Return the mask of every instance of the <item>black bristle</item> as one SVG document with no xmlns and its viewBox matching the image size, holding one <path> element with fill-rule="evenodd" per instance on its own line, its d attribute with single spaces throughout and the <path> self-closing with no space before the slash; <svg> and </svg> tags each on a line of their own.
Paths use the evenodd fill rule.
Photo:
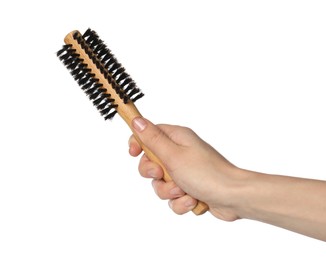
<svg viewBox="0 0 326 260">
<path fill-rule="evenodd" d="M 83 38 L 88 37 L 90 34 L 91 30 L 92 29 L 88 28 L 83 35 Z"/>
<path fill-rule="evenodd" d="M 144 95 L 145 94 L 141 93 L 139 94 L 135 97 L 131 99 L 134 103 L 135 102 L 139 99 L 143 97 Z"/>
<path fill-rule="evenodd" d="M 104 116 L 105 120 L 107 119 L 111 119 L 116 113 L 117 112 L 116 109 L 117 105 L 109 105 L 109 106 L 100 111 L 100 113 Z M 114 110 L 112 113 L 113 108 Z"/>
<path fill-rule="evenodd" d="M 93 82 L 88 82 L 88 83 L 80 87 L 84 90 L 85 91 L 90 88 L 93 84 Z"/>
<path fill-rule="evenodd" d="M 119 84 L 126 90 L 130 87 L 131 84 L 135 85 L 135 84 L 131 78 L 130 77 L 126 78 L 122 83 Z M 127 84 L 128 86 L 125 88 L 125 87 Z"/>
<path fill-rule="evenodd" d="M 98 55 L 101 59 L 103 64 L 105 65 L 108 60 L 110 59 L 110 55 L 107 54 L 105 49 L 103 49 Z"/>
<path fill-rule="evenodd" d="M 70 71 L 72 72 L 70 72 L 72 76 L 74 76 L 78 74 L 79 72 L 80 74 L 81 69 L 79 68 L 75 69 Z"/>
<path fill-rule="evenodd" d="M 136 88 L 135 83 L 133 82 L 131 82 L 129 83 L 127 88 L 125 88 L 125 91 L 128 93 L 134 89 Z"/>
<path fill-rule="evenodd" d="M 109 114 L 105 116 L 104 117 L 105 120 L 112 119 L 117 112 L 117 110 L 114 111 Z"/>
<path fill-rule="evenodd" d="M 94 100 L 98 98 L 102 93 L 106 91 L 106 90 L 101 88 L 97 88 L 95 89 L 89 90 L 89 98 L 92 100 Z M 99 106 L 98 109 L 100 109 Z"/>
<path fill-rule="evenodd" d="M 126 72 L 122 72 L 124 73 L 121 73 L 117 81 L 119 84 L 123 83 L 125 79 L 129 77 L 130 79 L 130 77 Z"/>
<path fill-rule="evenodd" d="M 66 50 L 72 47 L 72 45 L 70 44 L 66 44 L 68 45 L 64 45 L 61 50 L 60 49 L 57 53 L 57 55 L 59 58 L 62 54 L 63 53 L 66 51 L 68 51 Z"/>
<path fill-rule="evenodd" d="M 74 79 L 78 81 L 79 80 L 86 75 L 87 71 L 83 70 L 85 69 L 81 69 L 78 71 L 80 72 L 74 75 Z"/>
<path fill-rule="evenodd" d="M 102 115 L 105 115 L 109 113 L 113 107 L 111 106 L 108 107 L 100 111 Z"/>
<path fill-rule="evenodd" d="M 118 79 L 119 79 L 121 74 L 124 73 L 124 68 L 121 67 L 117 69 L 112 75 L 112 76 L 117 78 L 116 80 L 118 83 Z"/>
<path fill-rule="evenodd" d="M 136 89 L 132 89 L 129 94 L 131 97 L 138 93 L 139 91 Z"/>
<path fill-rule="evenodd" d="M 101 110 L 105 108 L 105 107 L 109 105 L 109 103 L 107 102 L 103 102 L 97 106 L 99 110 Z"/>
<path fill-rule="evenodd" d="M 106 99 L 105 96 L 101 95 L 98 99 L 93 100 L 93 104 L 96 106 L 100 105 L 102 101 L 104 101 Z"/>
<path fill-rule="evenodd" d="M 116 78 L 114 77 L 117 75 L 112 74 L 118 69 L 119 67 L 120 69 L 121 64 L 117 63 L 112 63 L 110 67 L 108 69 L 109 72 L 111 73 L 114 78 Z"/>
<path fill-rule="evenodd" d="M 99 92 L 97 91 L 98 89 L 99 88 L 94 85 L 92 85 L 92 86 L 86 89 L 85 88 L 85 93 L 88 95 L 90 95 L 96 92 Z"/>
<path fill-rule="evenodd" d="M 69 70 L 73 70 L 74 69 L 78 66 L 79 62 L 80 61 L 74 61 L 74 62 L 68 65 L 67 67 Z"/>
</svg>

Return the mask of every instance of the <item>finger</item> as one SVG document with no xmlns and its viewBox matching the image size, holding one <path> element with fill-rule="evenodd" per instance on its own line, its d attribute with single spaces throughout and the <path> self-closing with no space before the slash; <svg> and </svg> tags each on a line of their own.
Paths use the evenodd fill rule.
<svg viewBox="0 0 326 260">
<path fill-rule="evenodd" d="M 185 195 L 181 197 L 176 199 L 170 200 L 169 203 L 170 208 L 177 214 L 180 215 L 184 214 L 194 209 L 197 204 L 198 201 L 188 195 Z"/>
<path fill-rule="evenodd" d="M 161 128 L 155 125 L 146 119 L 141 117 L 137 117 L 132 121 L 132 125 L 135 131 L 137 132 L 138 136 L 145 146 L 157 156 L 161 159 L 164 164 L 165 164 L 176 157 L 178 151 L 177 149 L 177 145 L 165 134 Z"/>
<path fill-rule="evenodd" d="M 129 146 L 129 154 L 134 157 L 138 156 L 142 151 L 142 149 L 140 145 L 138 143 L 133 135 L 129 138 L 128 144 Z"/>
<path fill-rule="evenodd" d="M 162 179 L 163 177 L 163 171 L 161 167 L 157 164 L 149 160 L 149 159 L 145 154 L 141 157 L 140 162 L 138 168 L 139 172 L 143 177 L 148 178 Z"/>
<path fill-rule="evenodd" d="M 173 199 L 178 198 L 184 195 L 185 195 L 184 191 L 180 188 L 172 181 L 166 182 L 162 180 L 153 180 L 152 183 L 154 190 L 158 196 L 162 199 Z"/>
<path fill-rule="evenodd" d="M 195 140 L 199 138 L 193 130 L 187 127 L 179 126 L 175 125 L 159 124 L 156 126 L 159 127 L 175 144 L 183 146 L 192 145 Z"/>
</svg>

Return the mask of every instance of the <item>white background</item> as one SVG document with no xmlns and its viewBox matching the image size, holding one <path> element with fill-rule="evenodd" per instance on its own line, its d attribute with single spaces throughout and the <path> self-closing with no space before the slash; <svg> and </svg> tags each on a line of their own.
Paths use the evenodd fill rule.
<svg viewBox="0 0 326 260">
<path fill-rule="evenodd" d="M 326 253 L 325 243 L 265 224 L 244 220 L 228 223 L 215 219 L 209 214 L 199 217 L 189 214 L 177 217 L 154 193 L 149 181 L 140 177 L 137 170 L 138 160 L 129 156 L 127 143 L 130 131 L 118 116 L 106 123 L 54 54 L 62 47 L 64 36 L 72 30 L 77 29 L 83 32 L 89 27 L 97 31 L 146 95 L 137 103 L 141 113 L 156 123 L 169 123 L 189 126 L 233 163 L 241 167 L 264 172 L 320 179 L 326 179 L 325 154 L 326 141 L 325 134 L 326 4 L 322 1 L 85 1 L 74 1 L 1 1 L 0 8 L 1 40 L 0 147 L 0 259 L 98 259 L 297 259 L 325 259 Z"/>
</svg>

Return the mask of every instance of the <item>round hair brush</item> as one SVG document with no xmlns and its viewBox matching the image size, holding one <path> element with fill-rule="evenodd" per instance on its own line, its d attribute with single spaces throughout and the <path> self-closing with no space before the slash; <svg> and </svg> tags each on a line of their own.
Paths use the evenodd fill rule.
<svg viewBox="0 0 326 260">
<path fill-rule="evenodd" d="M 74 78 L 105 119 L 111 119 L 117 112 L 129 126 L 138 142 L 149 159 L 159 164 L 162 168 L 164 172 L 164 180 L 168 182 L 172 180 L 159 158 L 154 154 L 141 142 L 136 133 L 132 130 L 131 123 L 134 118 L 142 115 L 133 103 L 144 95 L 136 85 L 129 75 L 100 38 L 95 31 L 89 29 L 82 35 L 79 31 L 74 31 L 68 34 L 64 40 L 65 44 L 62 49 L 56 53 L 59 58 L 68 69 Z M 203 214 L 208 210 L 208 206 L 204 203 L 199 201 L 193 211 L 197 215 Z"/>
</svg>

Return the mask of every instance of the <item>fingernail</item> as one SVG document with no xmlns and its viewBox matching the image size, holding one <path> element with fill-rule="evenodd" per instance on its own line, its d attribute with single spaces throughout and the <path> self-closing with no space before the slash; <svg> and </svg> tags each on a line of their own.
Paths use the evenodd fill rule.
<svg viewBox="0 0 326 260">
<path fill-rule="evenodd" d="M 170 190 L 170 194 L 175 196 L 179 195 L 183 195 L 183 191 L 178 187 L 175 187 Z"/>
<path fill-rule="evenodd" d="M 147 124 L 147 123 L 143 118 L 139 117 L 136 117 L 138 118 L 133 119 L 132 124 L 133 127 L 136 131 L 141 132 L 146 128 Z"/>
<path fill-rule="evenodd" d="M 173 202 L 174 201 L 170 200 L 168 202 L 169 207 L 172 209 L 172 208 L 173 204 L 172 206 Z"/>
<path fill-rule="evenodd" d="M 191 207 L 195 206 L 195 202 L 194 199 L 189 199 L 187 200 L 186 200 L 184 205 L 188 208 L 193 208 Z"/>
<path fill-rule="evenodd" d="M 154 171 L 156 170 L 150 169 L 147 174 L 150 176 L 148 177 L 155 178 L 157 177 L 157 173 Z"/>
</svg>

